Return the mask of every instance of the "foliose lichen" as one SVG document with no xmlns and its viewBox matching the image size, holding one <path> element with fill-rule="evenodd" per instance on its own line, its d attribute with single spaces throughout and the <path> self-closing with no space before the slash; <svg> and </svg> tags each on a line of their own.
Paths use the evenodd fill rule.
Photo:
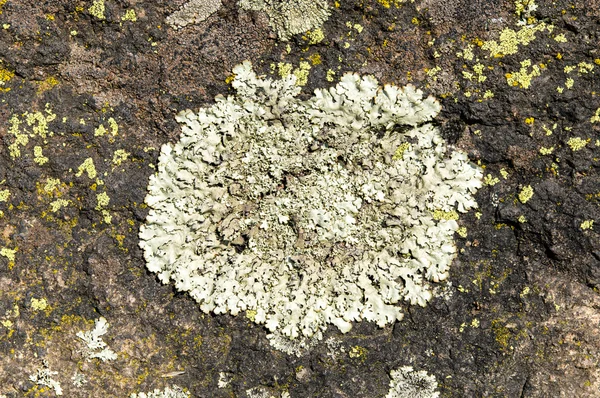
<svg viewBox="0 0 600 398">
<path fill-rule="evenodd" d="M 274 0 L 239 0 L 239 7 L 246 10 L 263 11 L 268 15 L 271 27 L 275 30 L 280 40 L 287 41 L 293 35 L 320 28 L 323 23 L 328 19 L 329 15 L 328 5 L 326 0 L 290 0 L 286 1 Z"/>
<path fill-rule="evenodd" d="M 157 274 L 162 283 L 174 282 L 176 289 L 189 292 L 204 312 L 237 314 L 250 310 L 253 321 L 288 338 L 319 338 L 330 323 L 344 332 L 350 331 L 351 322 L 365 320 L 384 326 L 402 318 L 401 302 L 424 305 L 432 298 L 430 283 L 445 279 L 456 250 L 452 235 L 460 228 L 454 217 L 434 217 L 441 212 L 464 212 L 477 206 L 472 194 L 481 186 L 482 172 L 460 151 L 450 151 L 436 128 L 428 123 L 440 110 L 439 102 L 411 86 L 400 88 L 390 85 L 380 87 L 374 77 L 346 73 L 335 87 L 315 90 L 314 96 L 306 101 L 296 98 L 300 91 L 294 75 L 275 81 L 257 76 L 248 61 L 235 67 L 232 85 L 237 93 L 229 97 L 217 96 L 215 104 L 196 113 L 186 110 L 177 117 L 183 129 L 179 143 L 163 145 L 155 175 L 151 176 L 145 201 L 151 209 L 139 233 L 148 269 Z M 394 156 L 401 145 L 405 147 L 401 158 Z"/>
<path fill-rule="evenodd" d="M 190 24 L 198 23 L 203 21 L 218 10 L 222 5 L 221 0 L 192 0 L 182 6 L 179 10 L 168 16 L 166 20 L 169 25 L 176 29 L 184 27 Z"/>
<path fill-rule="evenodd" d="M 418 371 L 414 370 L 412 366 L 405 366 L 396 370 L 392 370 L 390 373 L 391 378 L 389 391 L 385 398 L 438 398 L 440 394 L 436 391 L 437 387 L 437 382 L 435 376 L 429 375 L 424 370 Z"/>
</svg>

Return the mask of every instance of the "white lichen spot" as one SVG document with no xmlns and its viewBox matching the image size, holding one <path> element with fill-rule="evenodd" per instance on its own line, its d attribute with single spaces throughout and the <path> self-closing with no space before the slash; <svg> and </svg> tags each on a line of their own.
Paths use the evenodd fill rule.
<svg viewBox="0 0 600 398">
<path fill-rule="evenodd" d="M 117 354 L 109 348 L 107 344 L 103 340 L 101 336 L 106 335 L 109 325 L 104 317 L 101 317 L 96 320 L 94 329 L 86 332 L 80 331 L 76 334 L 86 345 L 84 350 L 84 354 L 88 360 L 95 358 L 97 358 L 103 361 L 109 361 L 117 359 Z"/>
<path fill-rule="evenodd" d="M 300 89 L 293 74 L 277 81 L 256 76 L 249 61 L 233 68 L 235 95 L 217 97 L 214 105 L 196 112 L 184 111 L 177 118 L 184 128 L 178 144 L 162 146 L 156 175 L 151 176 L 145 201 L 150 209 L 145 225 L 140 228 L 140 244 L 149 268 L 164 283 L 172 281 L 178 290 L 189 292 L 204 312 L 239 314 L 255 310 L 254 321 L 277 335 L 310 343 L 311 338 L 319 340 L 330 323 L 347 333 L 355 321 L 372 321 L 382 327 L 402 318 L 402 303 L 424 305 L 432 298 L 432 283 L 445 279 L 456 252 L 453 235 L 459 228 L 455 219 L 433 219 L 434 210 L 464 212 L 477 206 L 473 195 L 481 185 L 482 172 L 460 151 L 451 151 L 437 129 L 428 122 L 442 109 L 432 97 L 422 99 L 422 93 L 410 85 L 403 88 L 387 85 L 381 88 L 374 77 L 346 73 L 335 87 L 315 90 L 314 96 L 306 100 L 297 99 Z M 410 143 L 410 148 L 394 159 L 395 152 L 402 143 Z"/>
<path fill-rule="evenodd" d="M 174 384 L 173 387 L 167 387 L 163 390 L 156 389 L 153 391 L 146 393 L 141 392 L 139 393 L 132 393 L 128 398 L 190 398 L 190 393 L 185 391 L 180 387 Z"/>
<path fill-rule="evenodd" d="M 389 391 L 385 398 L 439 398 L 439 392 L 436 391 L 437 387 L 437 382 L 435 376 L 429 375 L 424 371 L 415 371 L 413 367 L 409 366 L 404 366 L 396 370 L 392 370 L 390 373 L 391 378 Z"/>
<path fill-rule="evenodd" d="M 36 371 L 35 373 L 29 376 L 29 380 L 39 385 L 48 387 L 54 390 L 55 394 L 59 396 L 63 394 L 63 391 L 59 382 L 53 379 L 53 376 L 57 375 L 58 372 L 50 370 L 47 362 L 44 360 L 43 362 L 44 366 Z"/>
</svg>

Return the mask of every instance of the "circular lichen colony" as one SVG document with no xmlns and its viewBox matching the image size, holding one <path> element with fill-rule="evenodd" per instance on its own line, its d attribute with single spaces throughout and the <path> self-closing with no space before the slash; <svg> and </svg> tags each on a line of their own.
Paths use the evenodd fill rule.
<svg viewBox="0 0 600 398">
<path fill-rule="evenodd" d="M 151 209 L 139 236 L 148 267 L 164 284 L 172 280 L 178 290 L 189 292 L 205 312 L 237 314 L 244 310 L 251 319 L 288 338 L 320 336 L 330 322 L 346 333 L 354 321 L 369 320 L 381 326 L 402 318 L 400 302 L 423 305 L 431 298 L 431 283 L 444 279 L 456 250 L 453 239 L 459 213 L 477 206 L 472 195 L 481 185 L 481 170 L 469 163 L 465 154 L 455 151 L 448 155 L 447 146 L 437 130 L 427 122 L 439 112 L 440 104 L 432 98 L 422 99 L 422 93 L 413 87 L 380 86 L 373 77 L 346 74 L 337 85 L 327 90 L 316 90 L 312 98 L 300 101 L 294 76 L 276 81 L 256 76 L 249 61 L 234 68 L 236 96 L 217 97 L 215 104 L 196 113 L 186 111 L 177 116 L 184 128 L 179 143 L 163 145 L 156 175 L 151 176 L 146 201 Z"/>
</svg>

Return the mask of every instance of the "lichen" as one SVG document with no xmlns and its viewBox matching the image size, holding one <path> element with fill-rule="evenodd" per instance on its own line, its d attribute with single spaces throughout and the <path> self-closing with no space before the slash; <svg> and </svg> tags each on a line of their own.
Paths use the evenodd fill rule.
<svg viewBox="0 0 600 398">
<path fill-rule="evenodd" d="M 78 170 L 75 177 L 79 177 L 85 172 L 88 176 L 91 180 L 97 177 L 97 172 L 92 158 L 88 158 L 84 160 L 84 161 L 78 168 Z"/>
<path fill-rule="evenodd" d="M 162 147 L 156 175 L 151 176 L 145 201 L 151 209 L 140 231 L 141 246 L 150 271 L 157 273 L 162 283 L 173 281 L 177 290 L 189 292 L 204 312 L 237 314 L 255 310 L 254 321 L 288 338 L 319 338 L 330 323 L 347 333 L 354 321 L 369 320 L 383 326 L 402 318 L 401 302 L 424 305 L 432 298 L 431 283 L 445 279 L 456 250 L 452 236 L 459 228 L 455 219 L 433 219 L 433 211 L 462 212 L 477 206 L 472 195 L 481 185 L 482 171 L 470 163 L 463 152 L 450 152 L 437 129 L 428 123 L 440 110 L 439 102 L 427 97 L 413 87 L 379 86 L 374 77 L 346 73 L 335 87 L 315 90 L 314 96 L 306 101 L 296 98 L 300 91 L 293 73 L 280 81 L 257 77 L 248 61 L 234 68 L 233 96 L 216 98 L 216 104 L 197 113 L 187 110 L 176 118 L 184 127 L 179 143 Z M 402 160 L 393 157 L 399 145 L 408 142 L 411 148 L 403 152 Z"/>
<path fill-rule="evenodd" d="M 519 199 L 521 203 L 525 204 L 526 203 L 533 197 L 534 193 L 534 192 L 533 188 L 529 185 L 524 187 L 523 187 L 521 191 L 518 196 Z"/>
<path fill-rule="evenodd" d="M 578 151 L 582 149 L 587 145 L 588 141 L 579 137 L 572 137 L 567 141 L 567 145 L 571 148 L 572 151 Z"/>
<path fill-rule="evenodd" d="M 429 375 L 424 370 L 417 371 L 411 366 L 404 366 L 396 370 L 392 370 L 390 373 L 391 378 L 389 391 L 385 398 L 435 398 L 439 397 L 439 392 L 436 391 L 437 387 L 437 382 L 435 376 Z"/>
<path fill-rule="evenodd" d="M 521 62 L 521 67 L 519 71 L 506 74 L 506 78 L 508 85 L 513 86 L 517 86 L 526 89 L 530 87 L 532 79 L 536 77 L 541 75 L 540 68 L 538 65 L 532 65 L 530 58 Z M 528 69 L 531 67 L 531 70 Z"/>
<path fill-rule="evenodd" d="M 246 10 L 263 11 L 268 15 L 271 26 L 277 34 L 280 40 L 285 41 L 289 40 L 293 35 L 313 30 L 319 29 L 324 22 L 328 19 L 329 15 L 328 5 L 326 0 L 291 0 L 287 1 L 273 0 L 239 0 L 239 7 Z"/>
<path fill-rule="evenodd" d="M 105 20 L 106 19 L 105 14 L 105 5 L 104 0 L 94 0 L 92 5 L 88 10 L 89 14 L 101 20 Z"/>
<path fill-rule="evenodd" d="M 199 23 L 207 19 L 211 15 L 220 9 L 222 5 L 221 0 L 191 0 L 180 8 L 179 10 L 168 16 L 166 20 L 169 25 L 176 29 L 184 27 L 190 24 L 194 24 Z"/>
</svg>

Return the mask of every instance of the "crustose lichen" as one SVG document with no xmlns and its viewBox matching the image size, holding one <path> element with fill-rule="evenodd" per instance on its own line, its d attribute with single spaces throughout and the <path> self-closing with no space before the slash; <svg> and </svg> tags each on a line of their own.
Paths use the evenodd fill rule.
<svg viewBox="0 0 600 398">
<path fill-rule="evenodd" d="M 368 320 L 383 326 L 402 318 L 401 302 L 423 305 L 432 297 L 430 283 L 445 279 L 456 250 L 452 236 L 458 228 L 456 217 L 438 217 L 434 215 L 465 211 L 476 206 L 472 195 L 481 185 L 482 173 L 459 151 L 450 152 L 436 128 L 426 123 L 441 110 L 438 102 L 410 86 L 400 88 L 389 85 L 380 87 L 374 77 L 346 74 L 334 88 L 316 90 L 312 98 L 300 101 L 294 75 L 277 81 L 256 76 L 249 61 L 234 67 L 236 96 L 217 97 L 214 105 L 196 112 L 184 111 L 177 118 L 184 128 L 179 143 L 163 145 L 156 174 L 150 178 L 146 202 L 151 209 L 139 235 L 148 267 L 164 284 L 172 280 L 178 290 L 189 292 L 205 312 L 237 314 L 248 310 L 253 321 L 289 338 L 319 338 L 330 322 L 346 333 L 354 321 Z"/>
</svg>

